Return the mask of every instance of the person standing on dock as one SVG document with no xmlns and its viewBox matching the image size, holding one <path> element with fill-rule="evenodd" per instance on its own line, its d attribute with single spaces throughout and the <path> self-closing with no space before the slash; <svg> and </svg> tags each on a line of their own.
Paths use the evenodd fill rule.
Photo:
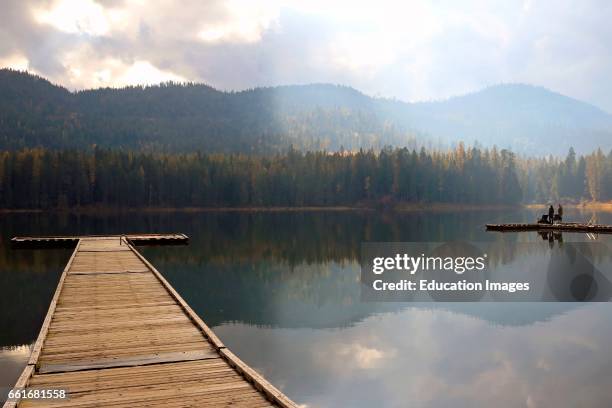
<svg viewBox="0 0 612 408">
<path fill-rule="evenodd" d="M 554 208 L 552 204 L 549 207 L 548 213 L 549 223 L 553 224 L 554 212 Z"/>
<path fill-rule="evenodd" d="M 558 204 L 557 213 L 559 222 L 562 222 L 563 213 L 563 209 L 560 203 Z"/>
</svg>

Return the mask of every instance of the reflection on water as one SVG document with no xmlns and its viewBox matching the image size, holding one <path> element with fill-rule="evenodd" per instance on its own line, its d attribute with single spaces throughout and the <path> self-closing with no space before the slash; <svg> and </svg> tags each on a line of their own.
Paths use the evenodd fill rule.
<svg viewBox="0 0 612 408">
<path fill-rule="evenodd" d="M 19 346 L 1 347 L 0 350 L 0 387 L 4 392 L 4 387 L 12 386 L 21 373 L 27 362 L 30 356 L 31 351 L 30 346 L 26 345 Z M 0 396 L 0 401 L 3 401 L 4 395 Z"/>
<path fill-rule="evenodd" d="M 360 303 L 360 272 L 358 261 L 361 241 L 491 241 L 495 249 L 491 258 L 501 266 L 521 262 L 527 267 L 553 252 L 547 245 L 520 245 L 524 242 L 542 242 L 543 237 L 534 232 L 515 234 L 485 233 L 483 226 L 486 222 L 533 221 L 537 212 L 483 212 L 382 214 L 372 213 L 182 213 L 103 215 L 71 215 L 15 214 L 0 219 L 0 283 L 4 289 L 0 306 L 0 367 L 2 386 L 13 383 L 28 355 L 27 348 L 14 355 L 14 346 L 33 343 L 70 250 L 10 251 L 6 239 L 15 234 L 67 234 L 183 231 L 192 237 L 189 247 L 147 247 L 142 250 L 204 320 L 214 328 L 229 347 L 297 401 L 312 407 L 352 406 L 479 407 L 537 407 L 612 406 L 608 391 L 612 381 L 612 306 L 608 303 L 588 304 L 566 303 L 523 304 L 495 303 Z M 582 234 L 564 234 L 562 238 L 552 237 L 555 250 L 568 242 L 588 240 Z M 592 255 L 600 267 L 609 267 L 610 254 L 604 250 Z M 581 220 L 589 216 L 568 211 L 567 218 Z M 600 214 L 601 222 L 612 222 L 612 214 Z M 529 254 L 523 248 L 546 248 Z M 610 245 L 610 237 L 599 236 Z"/>
<path fill-rule="evenodd" d="M 481 319 L 449 311 L 409 308 L 400 312 L 372 315 L 352 326 L 342 330 L 330 329 L 320 330 L 304 329 L 294 330 L 261 328 L 240 323 L 224 324 L 216 329 L 228 347 L 243 349 L 242 354 L 247 361 L 256 362 L 263 373 L 283 386 L 287 393 L 300 401 L 307 401 L 309 406 L 398 407 L 612 407 L 612 396 L 609 391 L 612 380 L 611 356 L 612 322 L 609 304 L 590 304 L 538 323 L 521 326 L 498 326 Z"/>
</svg>

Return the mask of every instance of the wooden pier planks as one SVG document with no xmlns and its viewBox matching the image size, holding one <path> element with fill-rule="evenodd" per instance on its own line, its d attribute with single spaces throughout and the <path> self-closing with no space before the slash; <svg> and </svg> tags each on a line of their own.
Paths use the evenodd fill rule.
<svg viewBox="0 0 612 408">
<path fill-rule="evenodd" d="M 69 400 L 22 400 L 18 406 L 64 406 L 68 407 L 113 406 L 137 407 L 142 406 L 207 406 L 258 407 L 268 406 L 297 407 L 294 403 L 229 351 L 150 263 L 130 245 L 127 238 L 113 237 L 81 237 L 63 273 L 29 362 L 17 385 L 30 389 L 50 387 L 69 389 Z M 17 405 L 8 401 L 5 408 Z"/>
<path fill-rule="evenodd" d="M 137 258 L 131 251 L 120 250 L 114 251 L 104 251 L 99 250 L 95 251 L 79 251 L 76 256 L 71 267 L 69 274 L 89 274 L 112 273 L 143 272 L 150 274 L 150 272 L 144 263 Z"/>
<path fill-rule="evenodd" d="M 142 407 L 176 407 L 197 406 L 266 407 L 275 406 L 263 397 L 260 393 L 221 358 L 217 357 L 212 359 L 155 365 L 139 366 L 35 376 L 31 381 L 31 387 L 53 387 L 61 384 L 71 390 L 71 398 L 61 403 L 51 404 L 47 406 L 70 406 L 75 407 L 94 406 L 115 407 L 119 406 Z M 32 401 L 23 402 L 20 407 L 39 407 L 39 403 Z"/>
</svg>

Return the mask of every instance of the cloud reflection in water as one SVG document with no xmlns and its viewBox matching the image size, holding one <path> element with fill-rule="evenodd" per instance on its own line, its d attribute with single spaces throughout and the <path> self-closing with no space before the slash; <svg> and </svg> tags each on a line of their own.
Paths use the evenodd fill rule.
<svg viewBox="0 0 612 408">
<path fill-rule="evenodd" d="M 515 326 L 501 326 L 479 318 L 444 310 L 426 310 L 412 307 L 398 312 L 372 315 L 350 327 L 338 329 L 284 329 L 264 328 L 235 323 L 221 325 L 215 329 L 228 346 L 242 351 L 241 356 L 297 401 L 311 407 L 360 406 L 441 408 L 452 407 L 607 407 L 612 406 L 612 396 L 609 391 L 612 380 L 612 318 L 610 303 L 588 304 L 534 324 Z M 520 304 L 511 307 L 536 309 L 544 306 L 540 304 Z"/>
</svg>

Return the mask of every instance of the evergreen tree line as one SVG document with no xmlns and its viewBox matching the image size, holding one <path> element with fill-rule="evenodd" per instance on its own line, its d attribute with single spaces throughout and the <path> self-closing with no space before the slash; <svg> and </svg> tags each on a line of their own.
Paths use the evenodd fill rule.
<svg viewBox="0 0 612 408">
<path fill-rule="evenodd" d="M 612 200 L 612 152 L 605 156 L 601 150 L 578 158 L 572 149 L 566 159 L 520 159 L 507 150 L 467 148 L 460 144 L 453 151 L 435 151 L 402 149 L 364 150 L 354 153 L 301 152 L 291 149 L 286 154 L 266 155 L 134 152 L 96 148 L 86 151 L 71 150 L 59 151 L 36 148 L 17 151 L 0 151 L 0 208 L 69 208 L 85 206 L 140 207 L 212 207 L 385 205 L 399 202 L 479 204 L 517 204 L 521 202 L 545 202 L 551 200 Z"/>
</svg>

